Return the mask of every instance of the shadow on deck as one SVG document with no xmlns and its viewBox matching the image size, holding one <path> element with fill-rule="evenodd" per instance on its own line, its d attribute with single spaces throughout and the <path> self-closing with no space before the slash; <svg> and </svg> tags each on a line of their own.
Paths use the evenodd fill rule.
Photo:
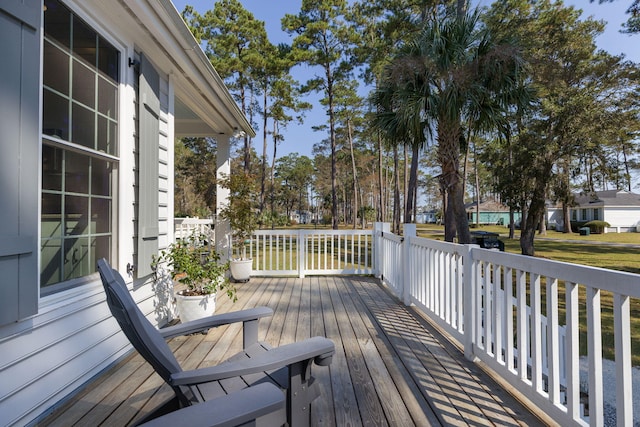
<svg viewBox="0 0 640 427">
<path fill-rule="evenodd" d="M 321 334 L 333 340 L 336 346 L 336 354 L 329 369 L 316 366 L 314 373 L 322 387 L 322 395 L 312 404 L 312 425 L 317 426 L 350 426 L 369 425 L 408 426 L 449 425 L 500 426 L 543 425 L 536 417 L 474 364 L 466 360 L 460 350 L 449 342 L 411 308 L 402 305 L 374 278 L 350 276 L 346 277 L 270 278 L 254 278 L 248 283 L 238 285 L 238 300 L 234 305 L 226 297 L 218 299 L 217 313 L 264 305 L 274 308 L 274 316 L 260 321 L 260 339 L 275 346 Z M 107 371 L 62 407 L 39 424 L 43 426 L 132 425 L 170 400 L 172 392 L 138 354 L 134 353 Z M 241 325 L 231 325 L 200 334 L 172 339 L 169 344 L 186 370 L 217 363 L 241 349 Z"/>
</svg>

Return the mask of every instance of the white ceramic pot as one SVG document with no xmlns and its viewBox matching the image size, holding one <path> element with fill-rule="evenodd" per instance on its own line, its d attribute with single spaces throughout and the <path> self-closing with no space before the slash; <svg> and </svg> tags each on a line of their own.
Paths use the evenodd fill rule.
<svg viewBox="0 0 640 427">
<path fill-rule="evenodd" d="M 179 291 L 176 295 L 176 305 L 181 322 L 184 323 L 206 317 L 211 315 L 215 312 L 216 294 L 189 296 L 182 295 L 183 291 Z"/>
<path fill-rule="evenodd" d="M 232 278 L 237 282 L 245 282 L 249 281 L 252 271 L 252 259 L 234 259 L 230 261 L 230 270 Z"/>
</svg>

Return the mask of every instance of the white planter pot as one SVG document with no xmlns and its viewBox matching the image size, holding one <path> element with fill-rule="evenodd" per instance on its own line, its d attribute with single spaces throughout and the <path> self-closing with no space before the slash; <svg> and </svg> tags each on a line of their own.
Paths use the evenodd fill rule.
<svg viewBox="0 0 640 427">
<path fill-rule="evenodd" d="M 182 291 L 179 291 L 176 295 L 176 305 L 181 322 L 184 323 L 202 318 L 207 317 L 213 314 L 215 310 L 216 294 L 189 296 L 182 295 Z"/>
<path fill-rule="evenodd" d="M 237 282 L 245 282 L 249 281 L 252 271 L 252 259 L 234 259 L 230 261 L 230 270 L 232 278 Z"/>
</svg>

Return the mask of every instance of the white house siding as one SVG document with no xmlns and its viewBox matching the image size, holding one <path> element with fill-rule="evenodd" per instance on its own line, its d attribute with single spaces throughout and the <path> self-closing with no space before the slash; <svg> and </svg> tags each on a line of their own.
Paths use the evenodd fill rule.
<svg viewBox="0 0 640 427">
<path fill-rule="evenodd" d="M 637 227 L 640 226 L 640 211 L 639 207 L 626 206 L 622 207 L 607 207 L 604 216 L 605 216 L 604 220 L 612 226 L 607 228 L 606 232 L 624 232 L 637 231 Z"/>
<path fill-rule="evenodd" d="M 203 53 L 193 47 L 198 46 L 169 0 L 61 0 L 67 6 L 118 49 L 121 53 L 119 100 L 119 157 L 114 212 L 117 225 L 114 231 L 114 257 L 112 263 L 125 277 L 135 300 L 153 324 L 160 325 L 172 316 L 170 285 L 166 283 L 155 283 L 151 276 L 135 281 L 126 274 L 127 265 L 136 263 L 135 255 L 137 226 L 136 215 L 136 94 L 134 68 L 128 66 L 129 59 L 136 58 L 136 51 L 155 64 L 160 77 L 160 102 L 158 163 L 158 248 L 164 248 L 173 239 L 173 143 L 178 127 L 180 135 L 217 136 L 221 148 L 218 162 L 228 166 L 228 137 L 238 128 L 254 137 L 255 133 Z M 130 346 L 109 312 L 98 275 L 94 273 L 72 288 L 38 298 L 38 314 L 0 327 L 0 426 L 33 424 L 60 405 L 71 394 L 129 352 Z M 176 118 L 176 101 L 174 94 L 182 100 L 179 110 L 183 113 Z M 33 193 L 39 193 L 39 179 L 30 186 Z M 39 231 L 34 224 L 28 232 L 39 238 Z M 41 3 L 27 2 L 31 8 L 41 9 Z M 25 96 L 23 91 L 14 102 L 18 105 Z M 26 94 L 35 97 L 42 90 L 40 85 L 35 92 Z M 28 185 L 24 179 L 13 187 Z M 30 141 L 40 139 L 36 134 Z"/>
<path fill-rule="evenodd" d="M 41 298 L 37 315 L 0 328 L 0 425 L 24 425 L 32 423 L 60 405 L 66 397 L 128 353 L 131 347 L 105 304 L 103 289 L 98 274 L 88 277 L 88 282 L 77 287 Z M 120 133 L 119 200 L 117 254 L 114 264 L 123 273 L 128 263 L 134 261 L 135 199 L 135 163 L 130 158 L 135 150 L 135 97 L 133 68 L 126 67 L 127 57 L 133 53 L 136 46 L 133 40 L 123 40 L 122 34 L 114 35 L 120 23 L 103 16 L 98 19 L 71 2 L 66 2 L 69 7 L 121 50 Z M 168 76 L 161 74 L 161 93 L 159 190 L 160 242 L 166 246 L 171 230 L 173 211 L 170 201 L 173 197 L 171 172 L 173 165 L 169 155 L 173 153 L 172 106 Z M 155 284 L 148 276 L 146 282 L 129 283 L 133 296 L 152 323 L 158 325 L 166 322 L 172 315 L 169 287 L 165 284 Z"/>
<path fill-rule="evenodd" d="M 547 218 L 548 226 L 554 226 L 558 231 L 562 231 L 564 226 L 564 220 L 563 216 L 562 209 L 559 209 L 551 207 L 547 209 Z"/>
</svg>

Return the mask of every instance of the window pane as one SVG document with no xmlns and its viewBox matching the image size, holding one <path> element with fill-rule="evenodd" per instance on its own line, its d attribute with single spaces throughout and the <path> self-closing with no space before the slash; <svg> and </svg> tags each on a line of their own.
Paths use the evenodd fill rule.
<svg viewBox="0 0 640 427">
<path fill-rule="evenodd" d="M 55 40 L 64 46 L 68 48 L 70 47 L 70 32 L 71 14 L 69 10 L 57 1 L 53 0 L 45 0 L 44 26 L 46 36 Z"/>
<path fill-rule="evenodd" d="M 59 194 L 42 193 L 42 200 L 41 223 L 41 234 L 42 238 L 61 237 L 62 235 L 62 210 L 61 212 L 62 204 L 62 196 Z"/>
<path fill-rule="evenodd" d="M 73 99 L 91 108 L 95 108 L 95 79 L 96 77 L 95 72 L 83 65 L 79 61 L 75 60 L 73 62 Z"/>
<path fill-rule="evenodd" d="M 99 43 L 98 66 L 99 71 L 109 77 L 115 82 L 119 82 L 119 52 L 109 43 L 99 36 Z"/>
<path fill-rule="evenodd" d="M 102 116 L 98 116 L 97 150 L 110 154 L 116 155 L 117 139 L 117 123 Z"/>
<path fill-rule="evenodd" d="M 70 239 L 66 239 L 64 243 L 64 275 L 63 279 L 67 280 L 80 277 L 85 276 L 91 273 L 89 267 L 88 242 L 88 238 L 84 237 L 85 238 Z"/>
<path fill-rule="evenodd" d="M 115 166 L 111 160 L 84 149 L 98 150 L 111 155 L 118 155 L 118 104 L 120 53 L 89 26 L 57 0 L 45 0 L 43 86 L 43 134 L 58 137 L 55 148 L 47 137 L 42 141 L 41 248 L 41 286 L 53 285 L 66 280 L 78 278 L 95 272 L 95 260 L 102 256 L 111 261 L 114 233 L 114 214 L 113 173 Z"/>
<path fill-rule="evenodd" d="M 50 43 L 46 41 L 44 43 L 44 61 L 43 68 L 47 71 L 43 74 L 44 84 L 49 87 L 66 95 L 69 95 L 69 56 Z"/>
<path fill-rule="evenodd" d="M 92 246 L 92 253 L 94 254 L 92 262 L 92 265 L 94 265 L 98 259 L 103 258 L 110 259 L 111 255 L 111 239 L 107 236 L 101 236 L 93 239 Z"/>
<path fill-rule="evenodd" d="M 94 158 L 92 161 L 91 188 L 91 195 L 110 196 L 111 194 L 111 181 L 112 177 L 111 175 L 112 169 L 109 162 Z"/>
<path fill-rule="evenodd" d="M 72 119 L 72 136 L 71 141 L 78 144 L 91 148 L 95 148 L 95 112 L 75 103 L 73 104 Z"/>
<path fill-rule="evenodd" d="M 65 236 L 78 235 L 83 235 L 88 233 L 88 203 L 89 199 L 88 197 L 74 196 L 65 196 L 65 212 L 64 216 L 65 222 Z"/>
<path fill-rule="evenodd" d="M 92 211 L 91 220 L 91 233 L 107 233 L 110 231 L 111 221 L 111 201 L 107 199 L 93 198 L 91 206 Z"/>
<path fill-rule="evenodd" d="M 89 177 L 90 175 L 89 168 L 90 158 L 81 154 L 68 151 L 66 152 L 65 173 L 65 191 L 69 192 L 87 194 L 89 193 Z"/>
<path fill-rule="evenodd" d="M 41 269 L 40 273 L 41 277 L 41 285 L 45 286 L 60 282 L 61 280 L 61 262 L 62 258 L 61 247 L 61 240 L 56 239 L 52 240 L 44 240 L 41 246 Z"/>
<path fill-rule="evenodd" d="M 98 111 L 108 117 L 113 119 L 117 119 L 117 87 L 100 76 L 98 79 Z"/>
<path fill-rule="evenodd" d="M 69 135 L 69 101 L 66 99 L 44 88 L 43 95 L 43 133 L 47 135 L 55 136 L 68 141 Z"/>
<path fill-rule="evenodd" d="M 73 16 L 73 53 L 78 57 L 83 59 L 89 65 L 96 68 L 97 62 L 97 35 L 95 31 L 87 26 L 87 25 L 77 17 Z"/>
<path fill-rule="evenodd" d="M 42 177 L 42 188 L 45 190 L 56 190 L 60 191 L 62 188 L 62 173 L 63 155 L 62 150 L 49 146 L 43 146 L 42 170 L 43 170 Z"/>
</svg>

